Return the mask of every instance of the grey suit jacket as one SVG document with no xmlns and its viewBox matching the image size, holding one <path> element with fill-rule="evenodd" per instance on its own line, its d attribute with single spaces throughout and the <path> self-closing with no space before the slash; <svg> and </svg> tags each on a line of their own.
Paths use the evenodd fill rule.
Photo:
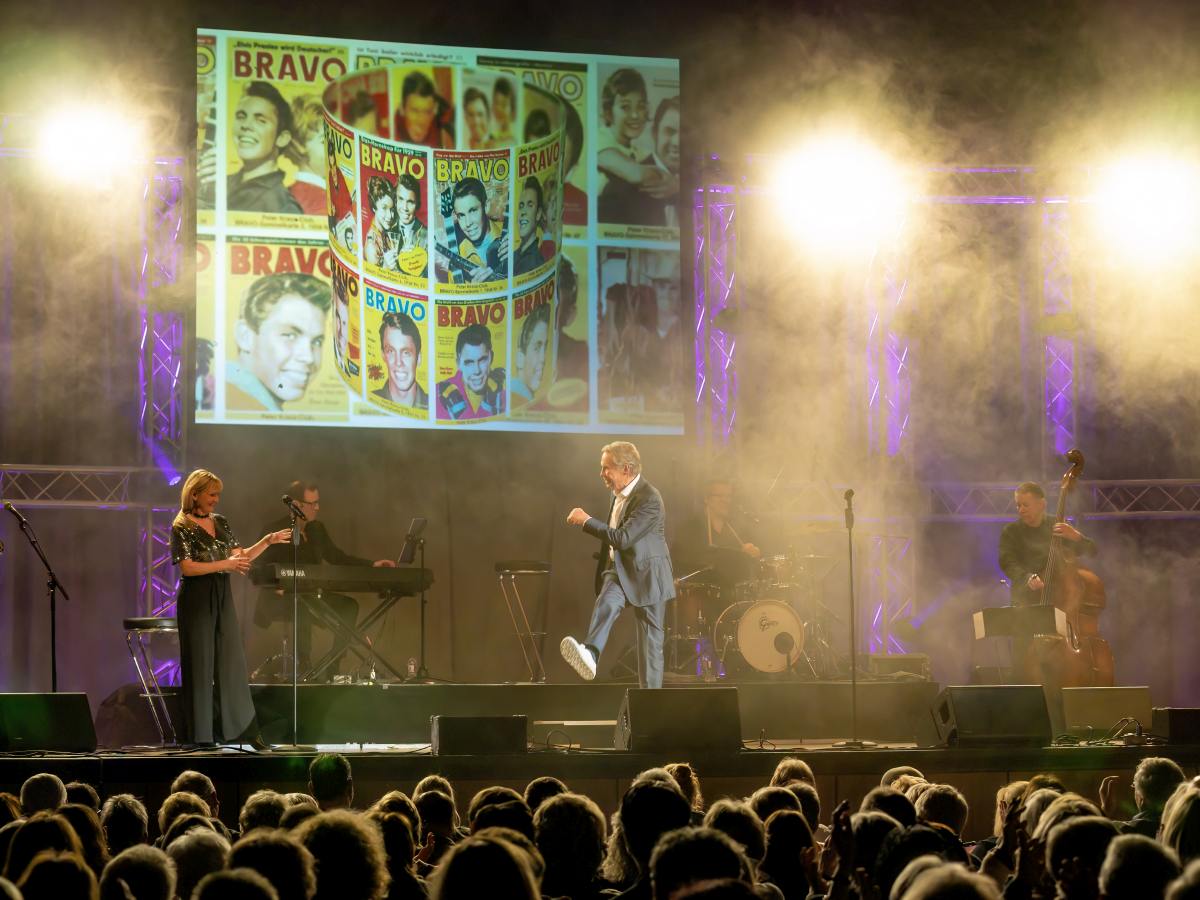
<svg viewBox="0 0 1200 900">
<path fill-rule="evenodd" d="M 607 565 L 610 546 L 615 552 L 614 565 L 619 583 L 630 603 L 637 606 L 649 606 L 665 602 L 675 596 L 673 574 L 665 532 L 665 510 L 660 493 L 643 478 L 629 496 L 618 526 L 610 529 L 606 521 L 591 516 L 583 526 L 584 531 L 600 539 L 601 547 L 595 580 L 595 590 L 600 591 L 603 572 Z"/>
</svg>

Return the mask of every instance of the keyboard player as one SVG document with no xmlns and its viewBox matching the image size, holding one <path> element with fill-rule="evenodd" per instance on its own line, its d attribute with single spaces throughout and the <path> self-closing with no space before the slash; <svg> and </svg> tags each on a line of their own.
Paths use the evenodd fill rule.
<svg viewBox="0 0 1200 900">
<path fill-rule="evenodd" d="M 320 517 L 320 494 L 318 486 L 313 482 L 295 481 L 288 487 L 288 495 L 296 500 L 306 519 L 300 522 L 301 540 L 298 550 L 298 560 L 301 565 L 328 564 L 346 566 L 395 566 L 394 560 L 386 559 L 372 561 L 346 553 L 335 544 Z M 314 623 L 319 624 L 309 606 L 317 600 L 316 594 L 301 593 L 300 598 L 297 647 L 299 672 L 303 673 L 311 667 L 312 630 Z M 290 621 L 291 603 L 281 600 L 288 593 L 282 589 L 264 588 L 259 593 L 254 619 L 256 626 L 265 627 L 276 621 Z M 319 599 L 348 629 L 355 629 L 358 619 L 359 607 L 355 599 L 347 595 L 323 591 Z M 275 564 L 290 566 L 293 561 L 293 548 L 290 542 L 271 547 L 256 560 L 256 566 Z M 326 672 L 337 673 L 348 642 L 334 634 L 335 659 Z M 285 516 L 273 522 L 274 531 L 290 527 L 291 516 Z"/>
</svg>

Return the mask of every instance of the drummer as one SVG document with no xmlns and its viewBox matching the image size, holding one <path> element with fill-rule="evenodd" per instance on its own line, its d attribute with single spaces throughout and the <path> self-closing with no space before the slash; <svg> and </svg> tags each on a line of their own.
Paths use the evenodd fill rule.
<svg viewBox="0 0 1200 900">
<path fill-rule="evenodd" d="M 731 602 L 733 589 L 739 583 L 751 580 L 754 576 L 754 564 L 763 555 L 758 546 L 748 540 L 746 526 L 733 522 L 734 490 L 732 482 L 726 478 L 715 477 L 708 480 L 705 488 L 703 513 L 686 521 L 678 535 L 672 556 L 687 566 L 676 565 L 677 574 L 704 568 L 710 569 L 695 580 L 720 586 L 727 602 Z"/>
</svg>

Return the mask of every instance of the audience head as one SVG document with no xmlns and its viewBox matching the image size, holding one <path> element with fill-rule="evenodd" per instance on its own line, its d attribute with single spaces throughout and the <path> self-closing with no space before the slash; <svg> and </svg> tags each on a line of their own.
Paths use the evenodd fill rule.
<svg viewBox="0 0 1200 900">
<path fill-rule="evenodd" d="M 99 813 L 100 807 L 100 798 L 98 793 L 92 785 L 78 781 L 72 781 L 65 785 L 66 802 L 83 805 L 91 808 L 94 812 Z"/>
<path fill-rule="evenodd" d="M 138 845 L 129 848 L 114 856 L 105 869 L 100 884 L 100 893 L 102 900 L 119 900 L 131 896 L 136 900 L 171 900 L 175 891 L 176 875 L 174 864 L 164 851 L 150 846 Z"/>
<path fill-rule="evenodd" d="M 1038 790 L 1045 789 L 1049 789 L 1058 794 L 1066 793 L 1066 788 L 1058 776 L 1051 773 L 1039 773 L 1031 777 L 1026 786 L 1024 794 L 1022 796 L 1022 800 L 1026 799 L 1033 793 Z"/>
<path fill-rule="evenodd" d="M 901 829 L 900 823 L 886 813 L 875 811 L 855 813 L 851 815 L 851 824 L 854 841 L 856 865 L 865 868 L 870 875 L 874 876 L 884 842 L 890 834 Z"/>
<path fill-rule="evenodd" d="M 908 873 L 909 866 L 918 859 L 932 857 L 940 864 L 946 862 L 968 863 L 967 854 L 961 844 L 947 829 L 921 825 L 894 830 L 883 839 L 875 865 L 875 878 L 883 896 L 901 896 L 922 868 Z"/>
<path fill-rule="evenodd" d="M 672 895 L 675 900 L 753 900 L 759 896 L 752 885 L 745 881 L 737 879 L 725 878 L 698 881 L 691 884 Z"/>
<path fill-rule="evenodd" d="M 432 774 L 424 777 L 417 783 L 412 793 L 412 797 L 415 801 L 420 795 L 429 791 L 439 791 L 445 794 L 456 803 L 456 795 L 452 783 L 445 777 L 439 774 Z"/>
<path fill-rule="evenodd" d="M 906 797 L 915 805 L 918 799 L 928 790 L 933 786 L 932 783 L 925 781 L 913 781 L 904 792 Z"/>
<path fill-rule="evenodd" d="M 108 798 L 102 806 L 100 818 L 107 840 L 109 853 L 114 856 L 126 849 L 135 845 L 148 843 L 149 814 L 143 803 L 131 794 L 116 794 Z"/>
<path fill-rule="evenodd" d="M 761 821 L 765 822 L 770 815 L 779 810 L 792 810 L 800 812 L 801 808 L 798 798 L 787 788 L 776 786 L 769 786 L 757 789 L 751 796 L 748 801 L 751 808 Z"/>
<path fill-rule="evenodd" d="M 295 839 L 280 831 L 260 830 L 243 837 L 235 843 L 229 854 L 228 864 L 231 869 L 247 869 L 255 871 L 269 882 L 278 894 L 279 900 L 310 900 L 316 891 L 315 865 L 313 855 Z"/>
<path fill-rule="evenodd" d="M 816 851 L 814 838 L 806 820 L 800 811 L 784 809 L 771 814 L 764 823 L 765 843 L 765 853 L 759 869 L 773 876 L 782 876 L 788 874 L 798 874 L 808 883 L 802 854 Z"/>
<path fill-rule="evenodd" d="M 66 787 L 58 776 L 50 773 L 38 773 L 28 778 L 22 785 L 20 791 L 20 803 L 23 815 L 27 817 L 41 811 L 55 811 L 66 802 Z"/>
<path fill-rule="evenodd" d="M 388 792 L 372 805 L 371 809 L 380 812 L 392 812 L 402 815 L 408 820 L 415 837 L 419 836 L 424 833 L 424 825 L 422 816 L 418 807 L 403 791 L 393 790 Z"/>
<path fill-rule="evenodd" d="M 1072 818 L 1101 816 L 1100 810 L 1094 803 L 1075 793 L 1066 793 L 1058 796 L 1045 808 L 1032 832 L 1034 838 L 1045 842 L 1054 828 Z"/>
<path fill-rule="evenodd" d="M 510 842 L 489 831 L 466 838 L 449 851 L 431 879 L 430 900 L 473 900 L 485 896 L 492 900 L 539 900 L 540 892 L 528 854 Z"/>
<path fill-rule="evenodd" d="M 426 790 L 415 797 L 414 801 L 419 817 L 420 834 L 415 835 L 416 839 L 423 843 L 426 835 L 431 832 L 448 838 L 453 837 L 458 824 L 458 817 L 453 801 L 450 796 L 439 790 Z"/>
<path fill-rule="evenodd" d="M 524 793 L 524 800 L 531 812 L 535 812 L 545 801 L 555 796 L 568 792 L 568 786 L 559 779 L 551 776 L 544 776 L 533 779 L 526 787 Z"/>
<path fill-rule="evenodd" d="M 734 840 L 724 833 L 709 827 L 684 827 L 664 835 L 655 848 L 649 863 L 653 896 L 657 900 L 667 900 L 689 885 L 697 882 L 718 879 L 750 880 L 750 864 Z"/>
<path fill-rule="evenodd" d="M 245 802 L 240 812 L 238 821 L 240 830 L 244 835 L 257 828 L 275 828 L 279 827 L 281 817 L 288 807 L 283 796 L 271 789 L 264 789 L 252 793 Z"/>
<path fill-rule="evenodd" d="M 1022 825 L 1029 834 L 1033 834 L 1042 815 L 1050 805 L 1062 795 L 1053 789 L 1044 788 L 1025 795 L 1020 815 Z"/>
<path fill-rule="evenodd" d="M 914 805 L 917 818 L 925 822 L 942 825 L 948 828 L 960 837 L 968 819 L 968 805 L 964 795 L 951 785 L 941 784 L 934 784 L 922 793 Z"/>
<path fill-rule="evenodd" d="M 248 869 L 239 868 L 211 873 L 202 879 L 191 896 L 191 900 L 280 900 L 276 891 L 266 879 L 258 873 Z"/>
<path fill-rule="evenodd" d="M 1183 874 L 1170 885 L 1164 900 L 1200 900 L 1200 860 L 1194 860 L 1185 867 Z"/>
<path fill-rule="evenodd" d="M 343 809 L 321 813 L 303 822 L 293 834 L 310 852 L 314 859 L 317 882 L 316 900 L 374 900 L 384 892 L 389 882 L 382 839 L 377 828 L 362 818 Z"/>
<path fill-rule="evenodd" d="M 1179 785 L 1185 781 L 1186 777 L 1180 766 L 1170 759 L 1162 757 L 1148 757 L 1141 760 L 1134 773 L 1133 782 L 1134 799 L 1138 809 L 1153 813 L 1161 811 Z"/>
<path fill-rule="evenodd" d="M 675 782 L 693 810 L 703 812 L 706 807 L 700 785 L 698 775 L 690 763 L 668 763 L 664 768 Z"/>
<path fill-rule="evenodd" d="M 293 806 L 302 805 L 308 806 L 315 810 L 319 810 L 316 800 L 310 794 L 303 792 L 289 792 L 282 795 L 286 804 L 289 808 Z"/>
<path fill-rule="evenodd" d="M 472 826 L 475 818 L 481 809 L 487 806 L 517 800 L 524 802 L 523 796 L 513 788 L 495 785 L 479 790 L 472 798 L 468 805 L 467 814 L 468 828 Z"/>
<path fill-rule="evenodd" d="M 595 876 L 603 859 L 606 837 L 606 823 L 602 813 L 594 801 L 584 796 L 568 792 L 548 799 L 533 814 L 535 842 L 546 866 L 543 882 L 544 893 L 551 896 L 561 893 L 571 895 L 588 886 Z"/>
<path fill-rule="evenodd" d="M 795 795 L 800 805 L 800 809 L 811 829 L 815 830 L 819 827 L 821 806 L 820 798 L 815 786 L 804 781 L 794 780 L 783 786 Z"/>
<path fill-rule="evenodd" d="M 945 860 L 935 854 L 927 854 L 916 857 L 907 863 L 892 883 L 890 890 L 883 884 L 879 886 L 889 900 L 900 900 L 908 895 L 909 890 L 917 879 L 927 871 L 941 867 L 945 864 Z"/>
<path fill-rule="evenodd" d="M 485 805 L 478 810 L 471 822 L 470 829 L 472 834 L 484 829 L 496 827 L 510 829 L 524 836 L 532 842 L 534 834 L 533 818 L 529 808 L 524 801 L 520 799 Z"/>
<path fill-rule="evenodd" d="M 1160 836 L 1161 841 L 1177 853 L 1182 864 L 1187 865 L 1200 857 L 1200 789 L 1185 781 L 1176 791 L 1167 802 L 1163 814 Z"/>
<path fill-rule="evenodd" d="M 0 827 L 22 818 L 19 798 L 11 793 L 5 792 L 0 792 Z"/>
<path fill-rule="evenodd" d="M 211 811 L 207 803 L 196 795 L 188 791 L 179 791 L 171 794 L 165 799 L 158 812 L 157 822 L 159 829 L 159 833 L 165 835 L 175 820 L 181 816 L 189 813 L 199 815 L 207 818 L 211 816 Z"/>
<path fill-rule="evenodd" d="M 56 813 L 42 811 L 32 815 L 17 826 L 11 837 L 2 875 L 15 883 L 35 856 L 45 850 L 73 852 L 83 858 L 82 847 L 78 837 L 66 819 Z"/>
<path fill-rule="evenodd" d="M 210 828 L 195 827 L 166 845 L 167 855 L 174 864 L 176 872 L 176 895 L 181 898 L 190 898 L 195 887 L 206 875 L 226 868 L 230 853 L 230 842 Z"/>
<path fill-rule="evenodd" d="M 1116 837 L 1109 843 L 1099 875 L 1099 895 L 1107 900 L 1140 900 L 1144 898 L 1161 898 L 1171 882 L 1181 874 L 1178 856 L 1169 848 L 1143 835 L 1127 834 Z"/>
<path fill-rule="evenodd" d="M 809 764 L 800 758 L 794 757 L 786 757 L 777 764 L 769 784 L 773 786 L 785 786 L 788 782 L 798 780 L 816 786 L 815 776 Z"/>
<path fill-rule="evenodd" d="M 1098 896 L 1098 881 L 1109 843 L 1119 834 L 1116 825 L 1103 816 L 1081 815 L 1069 818 L 1049 831 L 1046 846 L 1046 869 L 1056 883 L 1059 898 L 1089 900 Z"/>
<path fill-rule="evenodd" d="M 80 857 L 69 852 L 46 850 L 36 854 L 16 884 L 25 900 L 96 900 L 98 896 L 98 885 L 94 872 Z"/>
<path fill-rule="evenodd" d="M 402 814 L 375 810 L 368 813 L 368 817 L 378 828 L 382 839 L 390 877 L 393 884 L 407 873 L 411 873 L 415 867 L 416 846 L 411 824 Z"/>
<path fill-rule="evenodd" d="M 67 803 L 58 810 L 58 814 L 62 816 L 76 833 L 82 848 L 83 859 L 98 879 L 109 859 L 109 854 L 104 833 L 99 817 L 93 808 L 84 804 Z"/>
<path fill-rule="evenodd" d="M 998 788 L 996 795 L 996 805 L 993 826 L 993 836 L 999 838 L 1002 832 L 1005 818 L 1009 809 L 1015 803 L 1019 803 L 1029 782 L 1024 781 L 1015 781 Z"/>
<path fill-rule="evenodd" d="M 922 776 L 914 775 L 905 773 L 895 777 L 889 786 L 907 796 L 909 791 L 914 785 L 927 783 L 927 780 Z"/>
<path fill-rule="evenodd" d="M 512 829 L 500 826 L 496 826 L 480 830 L 477 834 L 486 838 L 503 840 L 507 842 L 523 854 L 528 862 L 536 884 L 540 884 L 544 875 L 545 867 L 544 859 L 533 840 L 523 834 Z"/>
<path fill-rule="evenodd" d="M 911 885 L 903 895 L 904 900 L 977 900 L 1000 900 L 1001 894 L 994 881 L 984 876 L 970 872 L 962 864 L 942 864 L 926 868 L 913 879 Z"/>
<path fill-rule="evenodd" d="M 704 818 L 704 826 L 721 832 L 738 844 L 746 857 L 756 865 L 761 862 L 765 854 L 765 835 L 762 822 L 752 809 L 749 804 L 729 799 L 721 799 L 711 805 Z"/>
<path fill-rule="evenodd" d="M 194 829 L 217 832 L 212 819 L 193 813 L 189 813 L 175 819 L 171 826 L 156 845 L 165 850 L 176 840 Z"/>
<path fill-rule="evenodd" d="M 193 793 L 208 804 L 211 816 L 219 818 L 219 802 L 215 786 L 210 777 L 198 771 L 192 770 L 186 770 L 176 777 L 170 787 L 171 794 L 183 791 Z"/>
<path fill-rule="evenodd" d="M 893 788 L 883 786 L 874 788 L 865 795 L 860 805 L 859 812 L 876 811 L 886 813 L 899 822 L 902 827 L 909 827 L 917 823 L 917 814 L 914 806 L 905 795 Z"/>
<path fill-rule="evenodd" d="M 341 808 L 348 808 L 353 805 L 354 795 L 353 781 L 350 764 L 347 758 L 339 753 L 321 753 L 310 763 L 309 772 L 308 792 L 315 800 L 322 811 Z"/>
<path fill-rule="evenodd" d="M 651 855 L 659 838 L 668 832 L 689 825 L 691 812 L 689 805 L 669 775 L 667 781 L 653 780 L 635 781 L 622 797 L 620 808 L 620 816 L 623 840 L 631 858 L 638 866 L 643 875 L 647 874 Z"/>
<path fill-rule="evenodd" d="M 319 810 L 316 806 L 301 803 L 288 806 L 280 818 L 279 827 L 284 830 L 291 831 L 304 821 L 318 814 Z"/>
<path fill-rule="evenodd" d="M 882 776 L 880 782 L 880 787 L 892 787 L 894 782 L 902 776 L 908 776 L 920 780 L 925 780 L 925 778 L 919 770 L 910 766 L 898 766 L 888 769 Z"/>
</svg>

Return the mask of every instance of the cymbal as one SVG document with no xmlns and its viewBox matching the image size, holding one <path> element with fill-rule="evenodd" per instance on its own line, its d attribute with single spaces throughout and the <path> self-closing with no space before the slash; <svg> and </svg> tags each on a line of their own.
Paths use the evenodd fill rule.
<svg viewBox="0 0 1200 900">
<path fill-rule="evenodd" d="M 792 557 L 793 560 L 798 561 L 807 561 L 811 562 L 820 561 L 827 561 L 831 559 L 830 557 L 814 554 L 805 554 Z"/>
</svg>

